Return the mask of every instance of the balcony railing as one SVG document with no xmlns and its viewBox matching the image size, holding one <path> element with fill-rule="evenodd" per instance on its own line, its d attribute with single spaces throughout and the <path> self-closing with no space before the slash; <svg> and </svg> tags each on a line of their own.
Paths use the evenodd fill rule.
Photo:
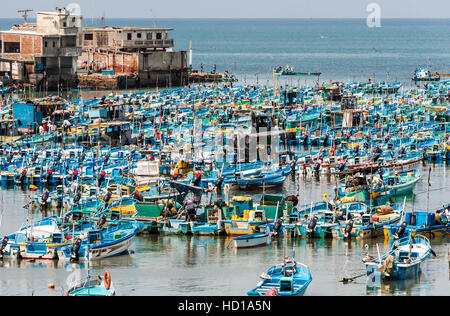
<svg viewBox="0 0 450 316">
<path fill-rule="evenodd" d="M 60 35 L 77 35 L 80 30 L 80 28 L 76 27 L 65 27 L 60 29 Z"/>
<path fill-rule="evenodd" d="M 60 54 L 65 56 L 70 57 L 81 56 L 82 52 L 82 48 L 80 47 L 62 47 L 64 48 L 60 48 Z"/>
<path fill-rule="evenodd" d="M 174 47 L 174 40 L 172 39 L 166 39 L 164 40 L 126 40 L 118 41 L 118 45 L 125 48 L 169 48 Z"/>
<path fill-rule="evenodd" d="M 43 53 L 42 56 L 47 57 L 55 57 L 59 56 L 64 57 L 74 57 L 81 56 L 82 52 L 82 48 L 80 47 L 67 47 L 57 48 L 49 47 L 43 49 Z"/>
</svg>

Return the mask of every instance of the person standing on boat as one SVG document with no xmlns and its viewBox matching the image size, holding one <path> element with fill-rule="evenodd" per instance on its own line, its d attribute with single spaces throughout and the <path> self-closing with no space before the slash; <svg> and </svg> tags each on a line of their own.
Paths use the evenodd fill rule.
<svg viewBox="0 0 450 316">
<path fill-rule="evenodd" d="M 196 205 L 194 201 L 195 200 L 189 199 L 184 203 L 184 205 L 186 212 L 186 220 L 190 222 L 191 221 L 195 220 L 196 214 Z"/>
<path fill-rule="evenodd" d="M 63 132 L 65 132 L 70 128 L 71 124 L 68 120 L 64 120 L 63 123 Z"/>
</svg>

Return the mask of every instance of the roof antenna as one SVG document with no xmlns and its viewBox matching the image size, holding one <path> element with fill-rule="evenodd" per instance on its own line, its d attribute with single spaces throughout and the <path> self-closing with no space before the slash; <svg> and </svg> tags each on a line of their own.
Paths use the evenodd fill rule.
<svg viewBox="0 0 450 316">
<path fill-rule="evenodd" d="M 22 15 L 24 19 L 25 23 L 28 23 L 28 12 L 31 12 L 35 10 L 29 9 L 25 9 L 24 10 L 20 10 L 16 11 L 19 13 L 23 13 L 23 15 Z"/>
<path fill-rule="evenodd" d="M 153 10 L 150 10 L 150 11 L 153 16 L 154 23 L 154 27 L 156 30 L 157 26 L 156 21 L 156 17 L 153 12 Z"/>
<path fill-rule="evenodd" d="M 101 19 L 102 26 L 105 27 L 105 11 L 103 11 Z"/>
</svg>

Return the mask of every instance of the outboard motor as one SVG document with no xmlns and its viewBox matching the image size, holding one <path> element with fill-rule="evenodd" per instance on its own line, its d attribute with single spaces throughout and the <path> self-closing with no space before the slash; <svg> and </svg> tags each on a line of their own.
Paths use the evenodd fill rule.
<svg viewBox="0 0 450 316">
<path fill-rule="evenodd" d="M 84 161 L 86 156 L 84 152 L 82 152 L 81 156 L 79 158 L 78 162 L 81 163 Z"/>
<path fill-rule="evenodd" d="M 32 157 L 31 162 L 32 160 L 32 163 L 36 162 L 36 161 L 38 157 L 38 153 L 36 152 L 35 152 Z"/>
<path fill-rule="evenodd" d="M 120 220 L 120 212 L 116 211 L 115 212 L 111 212 L 111 220 Z"/>
<path fill-rule="evenodd" d="M 274 224 L 273 231 L 273 235 L 275 236 L 279 236 L 280 231 L 281 231 L 282 224 L 282 220 L 280 217 Z"/>
<path fill-rule="evenodd" d="M 69 215 L 65 215 L 62 219 L 62 223 L 65 224 L 69 223 L 70 221 L 70 217 Z"/>
<path fill-rule="evenodd" d="M 20 174 L 18 178 L 17 183 L 22 184 L 24 180 L 27 173 L 26 169 L 25 171 L 24 169 Z"/>
<path fill-rule="evenodd" d="M 109 152 L 105 155 L 104 159 L 104 163 L 105 165 L 109 162 L 110 154 Z"/>
<path fill-rule="evenodd" d="M 52 168 L 51 170 L 50 168 L 47 173 L 44 177 L 44 182 L 48 184 L 50 182 L 50 178 L 53 172 Z"/>
<path fill-rule="evenodd" d="M 193 182 L 194 187 L 195 186 L 199 186 L 201 181 L 202 177 L 201 173 L 197 173 L 197 174 Z"/>
<path fill-rule="evenodd" d="M 4 254 L 3 252 L 5 249 L 8 243 L 9 239 L 6 235 L 1 241 L 0 244 L 0 255 L 4 256 L 2 255 Z"/>
<path fill-rule="evenodd" d="M 307 235 L 310 237 L 312 237 L 314 231 L 315 231 L 317 224 L 318 219 L 317 216 L 313 216 L 313 217 L 310 221 L 307 226 Z"/>
<path fill-rule="evenodd" d="M 72 182 L 76 180 L 77 180 L 78 172 L 77 170 L 74 170 L 71 176 L 71 179 L 70 179 Z"/>
<path fill-rule="evenodd" d="M 143 201 L 143 197 L 141 193 L 139 191 L 135 190 L 133 193 L 132 197 L 137 200 L 141 202 Z"/>
<path fill-rule="evenodd" d="M 381 155 L 378 153 L 374 155 L 373 160 L 374 163 L 378 161 Z"/>
<path fill-rule="evenodd" d="M 319 174 L 321 165 L 320 164 L 318 161 L 316 164 L 315 162 L 313 169 L 316 174 Z"/>
<path fill-rule="evenodd" d="M 42 195 L 40 199 L 42 201 L 39 201 L 43 204 L 47 204 L 47 203 L 50 193 L 48 190 L 48 189 L 45 188 Z"/>
<path fill-rule="evenodd" d="M 401 155 L 405 154 L 406 149 L 404 148 L 406 147 L 402 146 L 399 151 L 399 155 Z"/>
<path fill-rule="evenodd" d="M 217 189 L 221 189 L 222 187 L 223 181 L 224 183 L 225 178 L 224 176 L 220 176 L 218 179 L 217 184 L 216 182 L 216 187 Z"/>
<path fill-rule="evenodd" d="M 407 224 L 406 222 L 403 222 L 399 227 L 397 231 L 393 234 L 395 240 L 402 238 L 406 230 Z"/>
<path fill-rule="evenodd" d="M 77 238 L 73 244 L 72 248 L 70 262 L 77 261 L 79 260 L 79 251 L 81 247 L 81 244 L 82 242 L 80 238 Z"/>
<path fill-rule="evenodd" d="M 98 229 L 99 228 L 102 228 L 105 224 L 107 220 L 107 215 L 108 214 L 105 213 L 101 214 L 101 215 L 97 224 Z"/>
<path fill-rule="evenodd" d="M 309 136 L 307 135 L 309 134 L 306 134 L 303 140 L 303 145 L 307 145 Z"/>
<path fill-rule="evenodd" d="M 326 147 L 328 142 L 329 136 L 328 132 L 324 137 L 323 142 L 323 146 Z"/>
<path fill-rule="evenodd" d="M 111 191 L 108 190 L 103 199 L 106 204 L 107 205 L 108 205 L 111 199 L 112 194 Z"/>
<path fill-rule="evenodd" d="M 73 202 L 74 204 L 80 201 L 81 199 L 81 193 L 79 190 L 75 195 L 73 199 Z"/>
<path fill-rule="evenodd" d="M 10 163 L 12 160 L 14 156 L 14 153 L 12 152 L 11 151 L 7 158 L 7 162 Z"/>
<path fill-rule="evenodd" d="M 343 163 L 339 164 L 338 169 L 341 173 L 342 172 L 345 170 L 346 164 L 345 162 L 341 162 Z"/>
<path fill-rule="evenodd" d="M 353 228 L 353 224 L 354 224 L 353 220 L 350 220 L 347 224 L 344 231 L 344 238 L 349 238 L 352 236 L 350 235 Z"/>
<path fill-rule="evenodd" d="M 374 150 L 375 153 L 380 154 L 383 152 L 381 148 L 378 146 L 376 146 L 376 148 Z"/>
<path fill-rule="evenodd" d="M 74 212 L 72 215 L 72 220 L 76 221 L 80 221 L 83 217 L 82 213 L 80 212 Z"/>
<path fill-rule="evenodd" d="M 291 171 L 294 175 L 295 173 L 297 162 L 298 161 L 294 160 L 291 162 Z"/>
<path fill-rule="evenodd" d="M 104 181 L 105 179 L 106 174 L 105 171 L 102 171 L 99 175 L 97 179 L 98 183 L 99 188 L 100 187 Z"/>
</svg>

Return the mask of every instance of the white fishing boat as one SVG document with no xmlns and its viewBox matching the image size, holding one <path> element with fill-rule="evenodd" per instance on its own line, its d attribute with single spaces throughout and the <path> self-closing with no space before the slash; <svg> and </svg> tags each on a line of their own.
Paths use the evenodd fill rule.
<svg viewBox="0 0 450 316">
<path fill-rule="evenodd" d="M 265 232 L 266 233 L 259 233 L 237 237 L 233 238 L 234 247 L 238 249 L 247 248 L 259 247 L 268 245 L 270 241 L 270 237 L 269 233 Z"/>
</svg>

